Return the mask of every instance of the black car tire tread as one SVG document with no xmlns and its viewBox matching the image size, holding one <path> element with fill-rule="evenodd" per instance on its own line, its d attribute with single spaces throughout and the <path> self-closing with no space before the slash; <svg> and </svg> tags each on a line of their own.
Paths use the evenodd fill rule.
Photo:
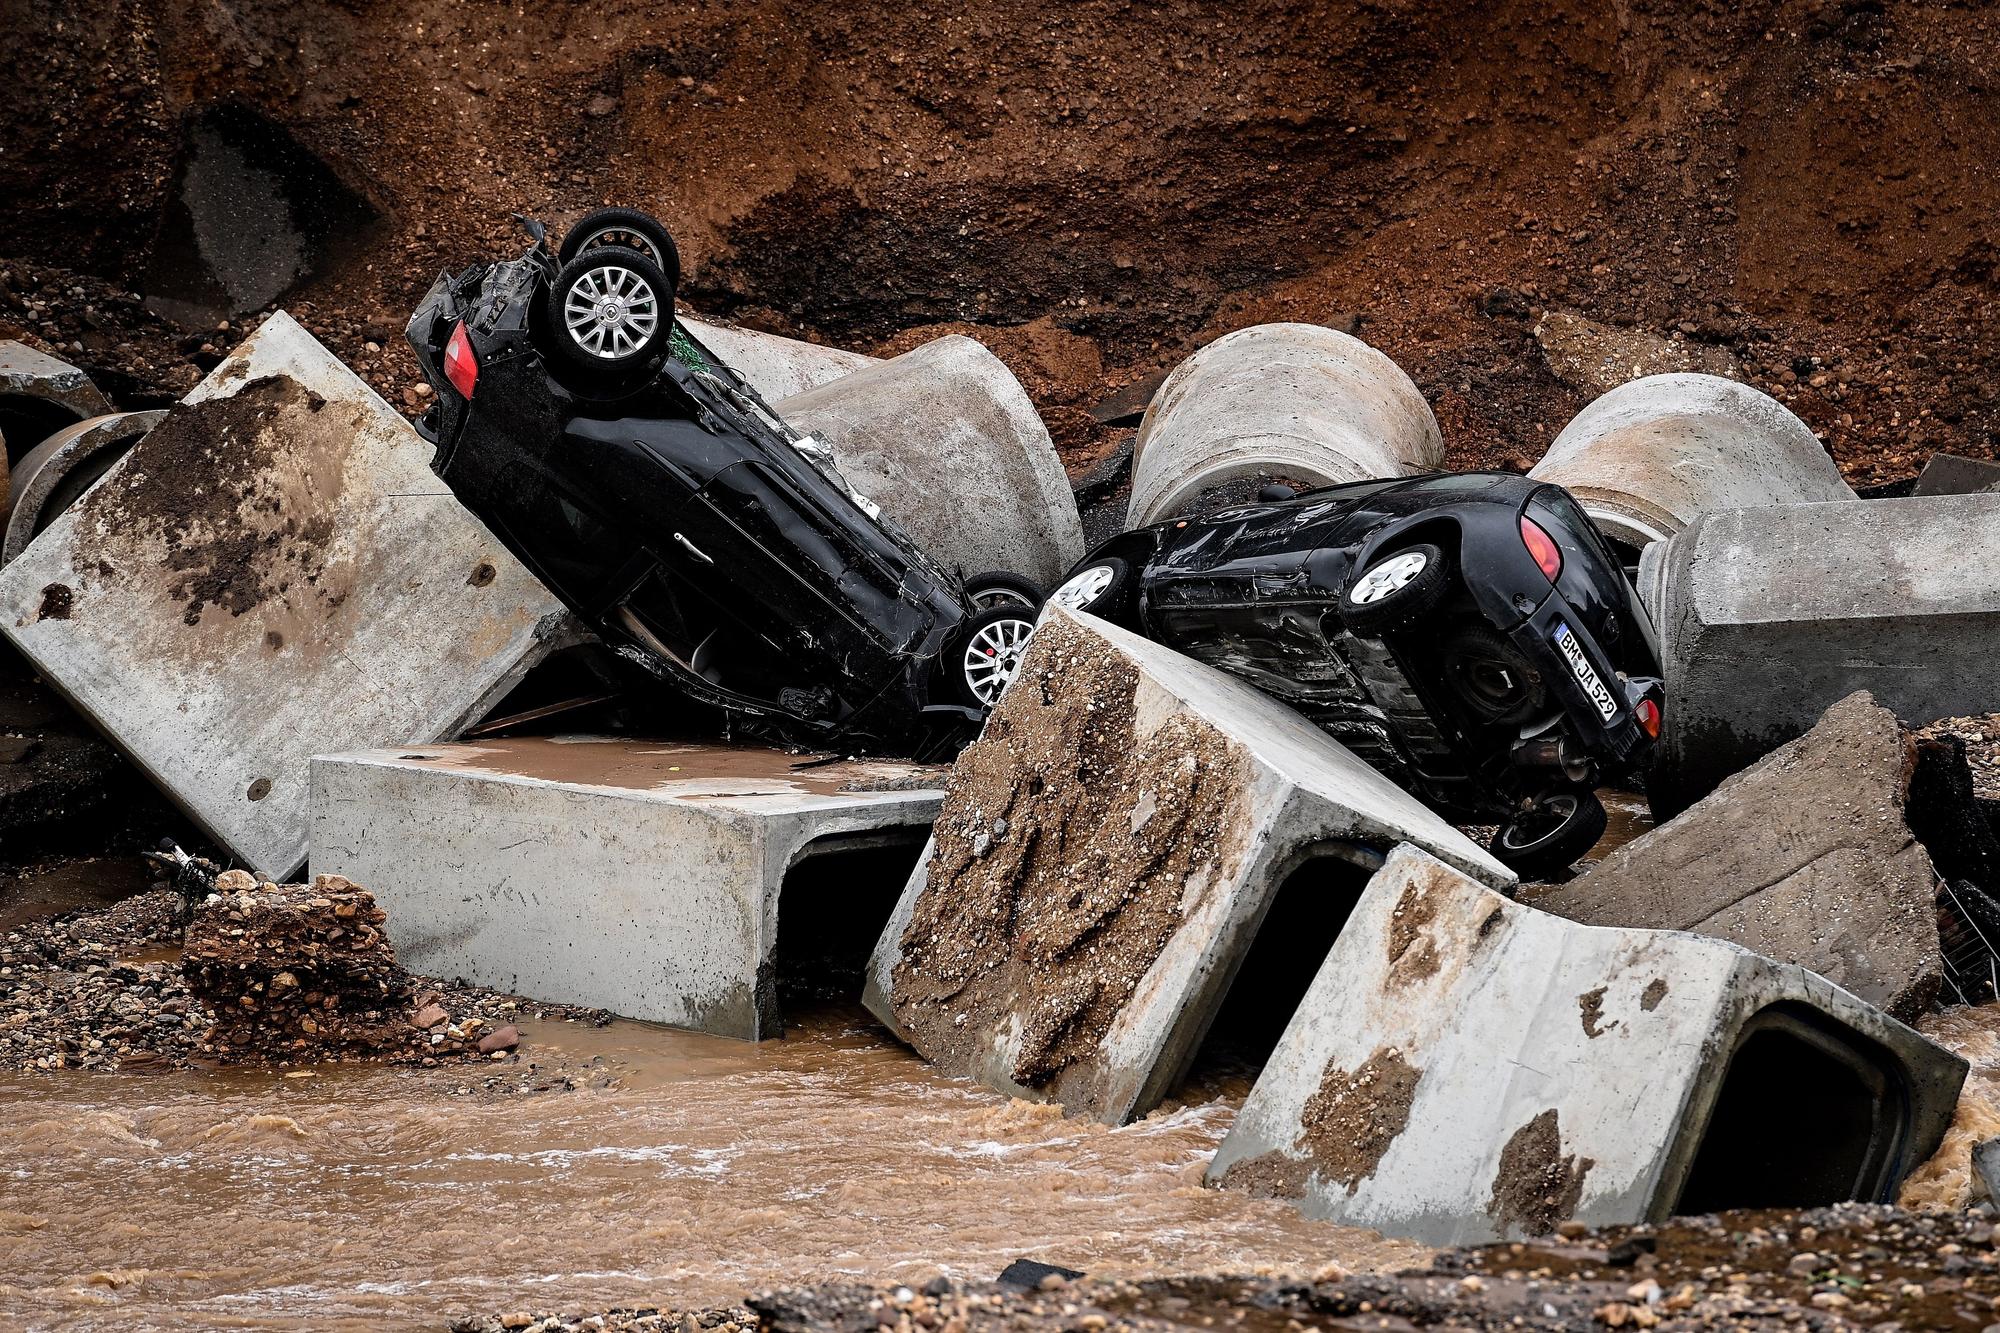
<svg viewBox="0 0 2000 1333">
<path fill-rule="evenodd" d="M 1438 654 L 1441 675 L 1451 684 L 1453 696 L 1482 724 L 1505 724 L 1523 721 L 1546 707 L 1548 692 L 1540 671 L 1526 654 L 1487 624 L 1468 624 L 1455 629 L 1446 636 Z M 1473 658 L 1498 663 L 1522 678 L 1517 698 L 1504 705 L 1483 697 L 1461 678 L 1462 668 Z"/>
<path fill-rule="evenodd" d="M 643 211 L 620 207 L 607 207 L 587 214 L 568 230 L 558 253 L 559 264 L 566 265 L 583 250 L 585 238 L 609 228 L 631 231 L 645 237 L 661 257 L 659 265 L 669 280 L 669 285 L 677 289 L 680 281 L 680 260 L 676 244 L 664 224 Z"/>
<path fill-rule="evenodd" d="M 1519 840 L 1509 839 L 1520 818 L 1502 825 L 1488 845 L 1494 856 L 1527 880 L 1564 872 L 1593 847 L 1603 836 L 1608 826 L 1608 814 L 1593 791 L 1562 792 L 1549 800 L 1575 800 L 1576 808 L 1568 818 L 1545 833 Z"/>
<path fill-rule="evenodd" d="M 1398 556 L 1414 551 L 1427 555 L 1426 567 L 1412 582 L 1380 601 L 1365 605 L 1356 605 L 1350 601 L 1346 589 L 1342 591 L 1339 603 L 1341 622 L 1354 635 L 1372 638 L 1402 628 L 1432 609 L 1449 593 L 1457 578 L 1456 563 L 1451 551 L 1431 543 L 1415 543 L 1382 552 L 1354 576 L 1356 581 L 1369 570 Z"/>
<path fill-rule="evenodd" d="M 1051 594 L 1088 569 L 1100 566 L 1111 567 L 1112 581 L 1091 603 L 1075 610 L 1122 625 L 1128 622 L 1134 582 L 1131 564 L 1123 558 L 1115 555 L 1104 555 L 1081 563 L 1061 580 Z"/>
<path fill-rule="evenodd" d="M 577 342 L 565 325 L 564 313 L 568 292 L 582 277 L 605 263 L 612 251 L 602 248 L 583 253 L 566 263 L 543 295 L 541 314 L 544 337 L 571 370 L 582 372 L 608 387 L 629 379 L 633 372 L 648 365 L 665 352 L 674 327 L 674 287 L 660 269 L 636 250 L 618 250 L 616 262 L 639 276 L 654 288 L 659 306 L 659 319 L 653 331 L 638 348 L 614 359 L 595 356 Z"/>
<path fill-rule="evenodd" d="M 1032 608 L 1039 610 L 1046 595 L 1034 581 L 1012 571 L 997 570 L 985 572 L 965 580 L 963 586 L 968 600 L 976 602 L 978 594 L 983 590 L 1005 590 L 1022 596 Z"/>
</svg>

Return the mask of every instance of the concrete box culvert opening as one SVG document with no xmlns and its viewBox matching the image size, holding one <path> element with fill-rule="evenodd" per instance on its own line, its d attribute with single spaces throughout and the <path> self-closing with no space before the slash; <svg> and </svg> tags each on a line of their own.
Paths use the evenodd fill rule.
<svg viewBox="0 0 2000 1333">
<path fill-rule="evenodd" d="M 862 993 L 867 961 L 926 845 L 927 830 L 915 827 L 826 835 L 807 844 L 795 855 L 780 886 L 774 955 L 760 980 L 760 1004 L 767 1005 L 773 1034 L 782 1035 L 786 1022 L 807 1008 L 856 1002 Z"/>
<path fill-rule="evenodd" d="M 1888 1202 L 1911 1165 L 1911 1096 L 1893 1055 L 1861 1034 L 1802 1005 L 1780 1003 L 1758 1012 L 1740 1030 L 1689 1156 L 1686 1176 L 1677 1193 L 1662 1189 L 1657 1216 L 1703 1214 L 1743 1208 L 1816 1207 L 1847 1201 Z"/>
</svg>

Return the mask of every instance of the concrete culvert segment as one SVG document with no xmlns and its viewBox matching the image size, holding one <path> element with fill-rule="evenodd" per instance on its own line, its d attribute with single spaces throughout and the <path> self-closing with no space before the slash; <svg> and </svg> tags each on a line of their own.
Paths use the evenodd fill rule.
<svg viewBox="0 0 2000 1333">
<path fill-rule="evenodd" d="M 0 543 L 0 565 L 12 560 L 55 518 L 72 505 L 167 414 L 164 410 L 97 415 L 59 430 L 26 454 L 13 468 L 13 483 L 3 539 Z"/>
<path fill-rule="evenodd" d="M 19 460 L 50 434 L 79 421 L 111 411 L 111 405 L 84 371 L 17 341 L 0 341 L 0 434 L 9 460 Z"/>
<path fill-rule="evenodd" d="M 1781 403 L 1750 386 L 1709 374 L 1676 373 L 1636 379 L 1597 398 L 1570 421 L 1529 476 L 1567 487 L 1606 536 L 1636 548 L 1674 535 L 1702 513 L 1724 509 L 1849 500 L 1856 497 L 1812 430 Z"/>
<path fill-rule="evenodd" d="M 880 362 L 877 357 L 728 324 L 719 323 L 677 314 L 677 323 L 753 386 L 765 402 L 774 404 Z"/>
<path fill-rule="evenodd" d="M 1429 406 L 1409 376 L 1388 357 L 1355 337 L 1314 324 L 1286 323 L 1254 326 L 1225 335 L 1186 360 L 1168 377 L 1149 404 L 1135 442 L 1128 526 L 1140 526 L 1174 516 L 1218 485 L 1248 477 L 1280 477 L 1319 485 L 1421 473 L 1443 466 L 1443 438 Z"/>
</svg>

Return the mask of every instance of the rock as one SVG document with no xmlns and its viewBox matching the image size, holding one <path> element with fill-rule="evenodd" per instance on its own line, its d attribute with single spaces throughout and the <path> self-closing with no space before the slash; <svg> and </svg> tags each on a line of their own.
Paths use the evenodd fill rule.
<svg viewBox="0 0 2000 1333">
<path fill-rule="evenodd" d="M 1731 779 L 1690 809 L 1615 851 L 1569 884 L 1524 891 L 1532 905 L 1584 924 L 1689 931 L 1731 940 L 1768 957 L 1805 966 L 1907 1021 L 1924 1011 L 1939 992 L 1942 976 L 1935 901 L 1937 876 L 1926 850 L 1912 832 L 1904 809 L 1918 758 L 1916 743 L 1892 714 L 1863 691 L 1834 704 L 1812 730 Z"/>
<path fill-rule="evenodd" d="M 519 1033 L 517 1028 L 510 1024 L 485 1035 L 478 1040 L 477 1047 L 480 1054 L 491 1054 L 514 1049 L 519 1043 Z"/>
<path fill-rule="evenodd" d="M 411 1026 L 421 1030 L 428 1030 L 446 1022 L 449 1016 L 444 1007 L 432 1002 L 418 1011 L 411 1019 Z"/>
<path fill-rule="evenodd" d="M 1569 387 L 1595 397 L 1632 380 L 1659 374 L 1689 372 L 1734 377 L 1740 369 L 1733 355 L 1721 347 L 1698 343 L 1672 341 L 1642 330 L 1613 328 L 1569 312 L 1551 311 L 1533 331 L 1549 371 Z"/>
</svg>

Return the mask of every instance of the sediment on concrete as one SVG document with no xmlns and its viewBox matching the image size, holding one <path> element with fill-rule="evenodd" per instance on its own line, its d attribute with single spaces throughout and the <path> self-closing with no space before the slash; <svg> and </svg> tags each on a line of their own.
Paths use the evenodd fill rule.
<svg viewBox="0 0 2000 1333">
<path fill-rule="evenodd" d="M 1148 1112 L 1182 1076 L 1228 993 L 1274 900 L 1297 873 L 1309 892 L 1338 897 L 1349 872 L 1403 841 L 1419 843 L 1496 886 L 1511 887 L 1514 876 L 1455 830 L 1296 714 L 1230 676 L 1093 618 L 1051 607 L 1036 632 L 1020 671 L 978 740 L 959 757 L 930 843 L 875 951 L 865 1000 L 879 1017 L 939 1068 L 1115 1124 Z M 1330 945 L 1336 916 L 1320 921 Z"/>
<path fill-rule="evenodd" d="M 1891 1199 L 1903 1175 L 1937 1147 L 1950 1121 L 1967 1063 L 1819 976 L 1721 941 L 1676 932 L 1586 927 L 1507 899 L 1413 848 L 1399 847 L 1369 884 L 1207 1172 L 1210 1183 L 1294 1201 L 1309 1214 L 1440 1245 L 1549 1234 L 1570 1220 L 1588 1225 L 1660 1221 L 1674 1213 Z"/>
</svg>

